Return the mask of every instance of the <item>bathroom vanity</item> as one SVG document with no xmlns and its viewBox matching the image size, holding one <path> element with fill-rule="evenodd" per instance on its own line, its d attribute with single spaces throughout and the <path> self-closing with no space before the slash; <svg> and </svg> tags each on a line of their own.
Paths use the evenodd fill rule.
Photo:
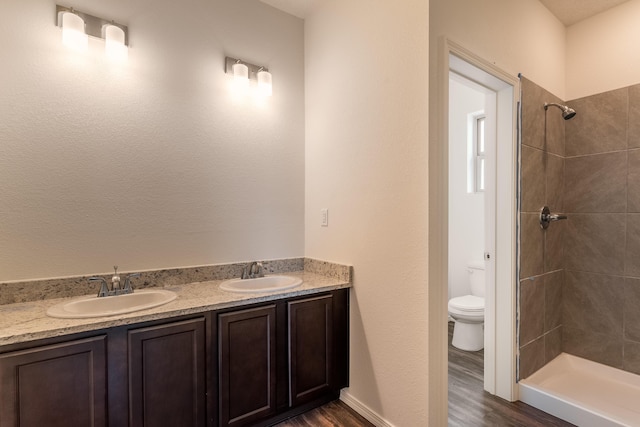
<svg viewBox="0 0 640 427">
<path fill-rule="evenodd" d="M 163 306 L 114 318 L 74 319 L 53 319 L 43 314 L 56 300 L 0 306 L 0 426 L 11 426 L 221 426 L 269 425 L 336 398 L 340 389 L 348 385 L 348 282 L 300 271 L 301 287 L 274 294 L 233 294 L 219 290 L 220 281 L 184 285 L 174 290 L 179 298 Z M 15 324 L 13 335 L 8 322 L 26 319 Z"/>
</svg>

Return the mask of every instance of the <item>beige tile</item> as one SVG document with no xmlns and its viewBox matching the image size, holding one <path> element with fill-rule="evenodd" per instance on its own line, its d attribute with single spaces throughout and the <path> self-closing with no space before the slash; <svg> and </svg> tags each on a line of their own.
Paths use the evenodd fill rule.
<svg viewBox="0 0 640 427">
<path fill-rule="evenodd" d="M 565 208 L 564 200 L 565 170 L 565 158 L 552 154 L 547 154 L 546 159 L 546 190 L 545 205 L 549 206 L 553 211 L 563 212 Z"/>
<path fill-rule="evenodd" d="M 622 213 L 626 212 L 627 194 L 627 151 L 569 158 L 565 159 L 565 181 L 566 189 L 564 201 L 566 211 L 571 213 L 606 212 L 617 212 Z"/>
<path fill-rule="evenodd" d="M 640 374 L 640 343 L 636 342 L 626 341 L 624 343 L 624 352 L 623 369 L 626 371 L 631 372 L 636 374 Z"/>
<path fill-rule="evenodd" d="M 623 367 L 623 343 L 620 337 L 615 338 L 604 334 L 600 334 L 590 331 L 563 326 L 562 334 L 563 344 L 563 351 L 570 354 L 620 369 Z"/>
<path fill-rule="evenodd" d="M 550 272 L 564 268 L 565 263 L 564 260 L 566 228 L 567 228 L 567 220 L 562 220 L 551 223 L 548 229 L 544 231 L 544 272 Z"/>
<path fill-rule="evenodd" d="M 545 364 L 549 362 L 562 353 L 562 327 L 559 327 L 545 334 L 544 338 L 545 346 Z"/>
<path fill-rule="evenodd" d="M 547 333 L 552 330 L 555 329 L 562 324 L 563 298 L 563 285 L 565 272 L 561 270 L 544 275 L 544 297 L 545 301 L 544 306 L 544 332 Z"/>
<path fill-rule="evenodd" d="M 627 181 L 628 185 L 627 196 L 627 212 L 640 212 L 640 150 L 628 150 L 628 174 Z"/>
<path fill-rule="evenodd" d="M 607 152 L 626 149 L 627 145 L 628 110 L 628 99 L 629 91 L 627 87 L 591 96 L 568 102 L 568 105 L 576 110 L 576 116 L 570 120 L 566 121 L 566 156 L 572 156 Z"/>
<path fill-rule="evenodd" d="M 520 348 L 519 379 L 525 379 L 542 367 L 545 363 L 545 348 L 544 337 L 540 337 L 540 338 Z"/>
<path fill-rule="evenodd" d="M 632 276 L 640 276 L 640 214 L 628 214 L 627 217 L 626 243 L 625 262 L 625 274 Z"/>
<path fill-rule="evenodd" d="M 640 85 L 635 85 L 630 87 L 629 88 L 629 116 L 628 139 L 628 146 L 631 148 L 640 148 Z"/>
<path fill-rule="evenodd" d="M 522 76 L 521 80 L 522 100 L 522 144 L 526 146 L 533 147 L 540 149 L 544 148 L 545 142 L 544 102 L 544 89 Z"/>
<path fill-rule="evenodd" d="M 640 343 L 640 279 L 626 277 L 624 284 L 624 322 L 624 336 L 625 340 L 630 340 Z"/>
<path fill-rule="evenodd" d="M 624 273 L 626 218 L 626 214 L 601 213 L 603 214 L 570 214 L 566 224 L 566 236 L 564 256 L 565 268 L 571 270 L 620 275 Z"/>
<path fill-rule="evenodd" d="M 520 337 L 519 341 L 521 346 L 527 344 L 543 335 L 544 331 L 545 297 L 545 283 L 544 276 L 539 276 L 532 279 L 526 279 L 520 282 L 520 312 L 519 316 L 520 332 Z"/>
<path fill-rule="evenodd" d="M 566 151 L 565 146 L 566 122 L 562 116 L 562 112 L 558 108 L 551 106 L 545 112 L 545 143 L 544 147 L 547 152 L 562 156 L 564 156 Z M 559 99 L 548 94 L 546 102 L 552 103 L 564 104 L 564 102 Z"/>
<path fill-rule="evenodd" d="M 624 277 L 572 271 L 566 271 L 563 291 L 563 312 L 562 317 L 564 326 L 576 329 L 583 329 L 621 339 L 623 332 L 623 313 L 622 309 L 624 302 Z"/>
<path fill-rule="evenodd" d="M 523 145 L 522 150 L 522 186 L 521 192 L 522 196 L 521 209 L 524 212 L 537 212 L 545 203 L 545 188 L 546 184 L 545 180 L 546 174 L 545 159 L 546 155 L 543 151 L 529 147 Z"/>
<path fill-rule="evenodd" d="M 544 271 L 544 235 L 539 223 L 539 214 L 521 213 L 521 230 L 520 273 L 520 279 L 542 274 Z"/>
</svg>

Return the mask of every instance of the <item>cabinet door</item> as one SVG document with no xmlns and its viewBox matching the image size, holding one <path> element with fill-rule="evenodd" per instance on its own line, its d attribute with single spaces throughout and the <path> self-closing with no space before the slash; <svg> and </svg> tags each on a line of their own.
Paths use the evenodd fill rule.
<svg viewBox="0 0 640 427">
<path fill-rule="evenodd" d="M 276 305 L 262 307 L 221 314 L 218 319 L 219 369 L 219 410 L 221 426 L 246 426 L 276 413 Z"/>
<path fill-rule="evenodd" d="M 333 334 L 332 295 L 288 302 L 289 328 L 289 361 L 290 405 L 295 406 L 307 402 L 332 390 Z"/>
<path fill-rule="evenodd" d="M 106 392 L 105 335 L 20 351 L 0 355 L 0 426 L 35 427 L 106 426 Z"/>
<path fill-rule="evenodd" d="M 132 330 L 128 332 L 129 360 L 129 413 L 131 426 L 185 427 L 190 426 L 204 426 L 206 422 L 205 322 L 203 318 Z"/>
</svg>

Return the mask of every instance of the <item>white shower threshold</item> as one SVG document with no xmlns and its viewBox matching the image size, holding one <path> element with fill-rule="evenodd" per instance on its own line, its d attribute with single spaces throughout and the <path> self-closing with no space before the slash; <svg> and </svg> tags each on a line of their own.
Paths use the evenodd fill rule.
<svg viewBox="0 0 640 427">
<path fill-rule="evenodd" d="M 582 427 L 617 427 L 621 426 L 634 427 L 640 426 L 640 376 L 565 353 L 563 353 L 525 380 L 519 382 L 520 400 L 564 420 Z"/>
</svg>

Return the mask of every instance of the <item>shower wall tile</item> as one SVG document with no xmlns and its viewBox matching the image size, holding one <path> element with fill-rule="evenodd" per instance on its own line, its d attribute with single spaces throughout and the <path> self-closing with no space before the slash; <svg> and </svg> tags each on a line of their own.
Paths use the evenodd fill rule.
<svg viewBox="0 0 640 427">
<path fill-rule="evenodd" d="M 565 124 L 560 111 L 553 106 L 545 112 L 544 103 L 563 103 L 559 98 L 528 80 L 522 77 L 522 114 L 521 179 L 520 276 L 523 280 L 519 284 L 519 335 L 520 361 L 519 376 L 524 379 L 561 352 L 562 344 L 562 292 L 565 221 L 558 222 L 545 232 L 539 226 L 539 211 L 546 204 L 555 212 L 563 212 L 564 207 L 565 141 Z"/>
<path fill-rule="evenodd" d="M 566 121 L 566 137 L 566 156 L 574 156 L 623 150 L 627 149 L 627 133 L 629 109 L 629 88 L 624 88 L 571 101 L 567 103 L 578 112 L 573 119 Z"/>
<path fill-rule="evenodd" d="M 626 277 L 624 284 L 624 304 L 623 308 L 624 318 L 624 339 L 640 343 L 640 279 Z"/>
<path fill-rule="evenodd" d="M 593 212 L 626 212 L 627 204 L 627 151 L 569 158 L 565 159 L 565 183 L 568 190 L 565 195 L 565 211 L 570 212 L 582 213 Z"/>
<path fill-rule="evenodd" d="M 544 147 L 547 152 L 562 156 L 565 156 L 566 151 L 565 146 L 565 121 L 562 115 L 562 111 L 553 106 L 545 111 L 545 127 L 546 143 Z M 547 100 L 546 102 L 563 103 L 559 98 L 550 96 L 551 101 Z"/>
<path fill-rule="evenodd" d="M 627 193 L 627 212 L 640 212 L 640 150 L 635 149 L 628 151 L 628 169 L 627 184 L 628 188 Z"/>
<path fill-rule="evenodd" d="M 526 146 L 537 148 L 549 152 L 564 156 L 565 145 L 564 128 L 563 120 L 559 110 L 557 114 L 545 114 L 544 103 L 561 103 L 561 99 L 546 90 L 525 78 L 521 77 L 522 97 L 522 144 Z"/>
<path fill-rule="evenodd" d="M 626 246 L 625 259 L 625 274 L 629 276 L 640 276 L 640 214 L 627 214 Z"/>
<path fill-rule="evenodd" d="M 558 221 L 550 225 L 548 229 L 544 231 L 544 272 L 550 272 L 564 268 L 564 257 L 567 221 Z"/>
<path fill-rule="evenodd" d="M 591 332 L 615 337 L 621 341 L 623 329 L 623 308 L 625 294 L 624 277 L 572 271 L 566 271 L 563 292 L 563 327 L 587 330 Z"/>
<path fill-rule="evenodd" d="M 563 102 L 542 88 L 523 78 L 522 155 L 521 246 L 521 278 L 536 277 L 520 282 L 520 361 L 519 378 L 525 378 L 563 351 L 640 375 L 640 84 L 568 102 Z M 555 212 L 567 212 L 570 219 L 553 223 L 545 233 L 538 227 L 538 211 L 541 198 Z M 567 104 L 578 112 L 572 120 L 563 121 L 559 110 L 552 108 L 544 112 L 544 102 Z M 544 324 L 540 333 L 540 315 Z M 541 286 L 544 301 L 540 302 Z"/>
<path fill-rule="evenodd" d="M 562 336 L 563 340 L 563 351 L 590 360 L 620 369 L 623 367 L 623 343 L 621 338 L 597 333 L 591 331 L 563 326 Z"/>
<path fill-rule="evenodd" d="M 626 223 L 626 214 L 572 214 L 566 222 L 565 263 L 565 268 L 569 270 L 622 275 L 624 271 Z"/>
<path fill-rule="evenodd" d="M 544 337 L 541 337 L 520 348 L 519 379 L 524 379 L 526 378 L 539 369 L 545 364 L 545 348 Z"/>
<path fill-rule="evenodd" d="M 629 87 L 629 116 L 628 139 L 628 148 L 640 148 L 640 85 L 636 85 Z"/>
<path fill-rule="evenodd" d="M 624 349 L 623 368 L 626 371 L 631 372 L 636 374 L 640 374 L 640 343 L 635 342 L 625 341 L 623 345 L 624 345 Z"/>
<path fill-rule="evenodd" d="M 527 79 L 521 77 L 522 103 L 522 145 L 543 149 L 545 142 L 545 129 L 544 114 L 545 90 Z"/>
<path fill-rule="evenodd" d="M 552 212 L 563 212 L 565 209 L 564 197 L 565 175 L 565 159 L 560 156 L 552 154 L 547 154 L 546 159 L 546 201 L 545 205 L 549 206 Z"/>
<path fill-rule="evenodd" d="M 559 327 L 545 334 L 544 338 L 545 346 L 545 364 L 549 362 L 562 353 L 562 327 Z"/>
<path fill-rule="evenodd" d="M 529 147 L 523 145 L 521 156 L 522 168 L 521 183 L 522 187 L 521 210 L 524 212 L 537 212 L 545 203 L 546 172 L 545 161 L 546 154 L 543 151 Z"/>
<path fill-rule="evenodd" d="M 520 346 L 525 345 L 543 335 L 544 331 L 545 305 L 545 276 L 538 276 L 538 277 L 522 280 L 520 283 Z"/>
<path fill-rule="evenodd" d="M 547 333 L 558 328 L 562 323 L 563 305 L 562 307 L 563 295 L 564 271 L 561 270 L 544 275 L 544 332 Z"/>
<path fill-rule="evenodd" d="M 521 259 L 520 272 L 520 279 L 542 274 L 544 270 L 544 238 L 543 231 L 539 224 L 539 214 L 521 213 L 521 248 L 520 255 Z"/>
</svg>

